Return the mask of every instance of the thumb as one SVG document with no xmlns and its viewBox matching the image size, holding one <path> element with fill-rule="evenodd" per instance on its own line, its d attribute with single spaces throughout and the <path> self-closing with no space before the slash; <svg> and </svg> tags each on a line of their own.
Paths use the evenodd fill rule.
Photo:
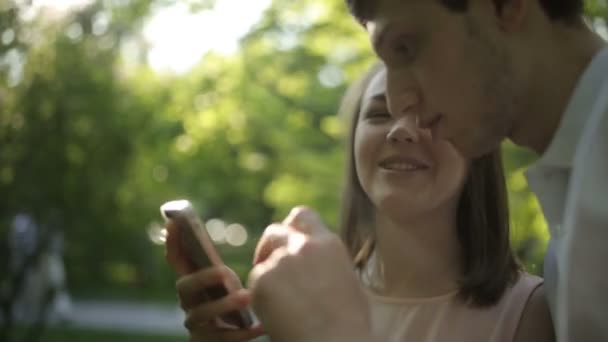
<svg viewBox="0 0 608 342">
<path fill-rule="evenodd" d="M 303 206 L 299 206 L 292 209 L 288 216 L 284 219 L 283 224 L 297 231 L 306 235 L 323 235 L 331 233 L 322 220 L 318 213 L 311 209 Z"/>
<path fill-rule="evenodd" d="M 253 263 L 255 265 L 259 263 L 264 261 L 271 255 L 273 251 L 279 248 L 287 246 L 288 242 L 289 228 L 283 225 L 279 224 L 272 224 L 266 228 L 256 247 L 254 254 Z"/>
</svg>

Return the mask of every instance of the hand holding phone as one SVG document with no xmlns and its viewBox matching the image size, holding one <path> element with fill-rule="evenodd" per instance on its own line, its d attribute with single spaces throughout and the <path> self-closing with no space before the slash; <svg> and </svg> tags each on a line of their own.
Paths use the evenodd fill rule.
<svg viewBox="0 0 608 342">
<path fill-rule="evenodd" d="M 161 207 L 161 213 L 165 220 L 171 223 L 177 227 L 179 238 L 179 244 L 194 267 L 198 270 L 203 269 L 207 269 L 213 266 L 220 266 L 224 264 L 211 239 L 190 202 L 186 200 L 178 200 L 165 203 Z M 220 317 L 223 322 L 240 329 L 246 329 L 251 327 L 256 321 L 254 316 L 250 309 L 242 309 L 244 310 L 233 311 Z M 203 292 L 204 299 L 210 301 L 218 300 L 239 289 L 241 287 L 231 283 L 223 283 L 223 284 L 207 287 Z"/>
</svg>

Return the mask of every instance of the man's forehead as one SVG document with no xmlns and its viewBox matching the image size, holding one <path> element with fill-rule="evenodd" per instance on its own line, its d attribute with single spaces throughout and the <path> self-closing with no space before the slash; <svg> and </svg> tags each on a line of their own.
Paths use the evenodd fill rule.
<svg viewBox="0 0 608 342">
<path fill-rule="evenodd" d="M 394 10 L 398 9 L 400 16 L 404 14 L 402 11 L 406 9 L 408 5 L 417 3 L 418 2 L 424 2 L 432 0 L 347 0 L 348 5 L 351 12 L 363 25 L 370 21 L 375 20 L 377 15 L 382 14 L 386 12 L 394 14 Z"/>
</svg>

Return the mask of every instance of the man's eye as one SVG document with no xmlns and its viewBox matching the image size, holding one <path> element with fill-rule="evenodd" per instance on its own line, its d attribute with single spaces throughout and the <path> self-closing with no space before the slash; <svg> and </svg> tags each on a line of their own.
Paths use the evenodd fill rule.
<svg viewBox="0 0 608 342">
<path fill-rule="evenodd" d="M 399 58 L 404 58 L 410 60 L 414 58 L 415 52 L 415 45 L 412 39 L 407 39 L 403 38 L 396 41 L 393 46 L 393 53 Z"/>
<path fill-rule="evenodd" d="M 410 45 L 404 42 L 399 42 L 395 44 L 394 48 L 394 52 L 399 55 L 404 56 L 408 56 L 411 54 L 411 50 Z"/>
</svg>

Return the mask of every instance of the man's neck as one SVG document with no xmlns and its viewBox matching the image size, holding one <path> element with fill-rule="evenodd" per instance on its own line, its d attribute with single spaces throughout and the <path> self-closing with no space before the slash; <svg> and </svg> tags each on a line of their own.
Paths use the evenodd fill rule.
<svg viewBox="0 0 608 342">
<path fill-rule="evenodd" d="M 516 144 L 530 148 L 540 155 L 546 151 L 556 132 L 580 78 L 596 54 L 605 46 L 605 42 L 598 36 L 586 27 L 581 27 L 576 29 L 559 26 L 553 32 L 544 48 L 539 47 L 534 59 L 538 62 L 533 66 L 534 74 L 529 76 L 530 84 L 527 93 L 521 96 L 525 98 L 523 110 L 508 137 Z"/>
<path fill-rule="evenodd" d="M 377 242 L 376 247 L 378 266 L 383 270 L 376 275 L 381 277 L 382 287 L 381 291 L 383 295 L 398 297 L 430 297 L 440 295 L 457 289 L 459 277 L 461 273 L 461 255 L 457 235 L 455 220 L 443 215 L 430 215 L 426 217 L 397 222 L 386 217 L 378 217 L 376 231 Z"/>
</svg>

